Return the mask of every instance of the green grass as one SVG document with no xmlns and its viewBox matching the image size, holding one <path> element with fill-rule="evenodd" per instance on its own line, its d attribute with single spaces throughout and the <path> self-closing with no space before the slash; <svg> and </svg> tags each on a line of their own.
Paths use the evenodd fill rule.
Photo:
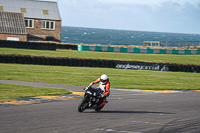
<svg viewBox="0 0 200 133">
<path fill-rule="evenodd" d="M 200 73 L 171 72 L 152 71 L 144 70 L 130 70 L 124 69 L 104 68 L 100 68 L 78 67 L 56 66 L 29 65 L 13 64 L 8 64 L 0 63 L 0 79 L 12 80 L 29 81 L 65 84 L 74 85 L 85 86 L 89 85 L 89 83 L 95 80 L 102 74 L 104 73 L 108 75 L 110 79 L 111 84 L 111 88 L 117 88 L 138 89 L 162 90 L 200 90 Z"/>
<path fill-rule="evenodd" d="M 37 96 L 50 95 L 65 94 L 69 94 L 70 92 L 70 91 L 62 89 L 43 88 L 36 87 L 24 86 L 17 85 L 3 84 L 0 83 L 0 99 L 4 99 L 17 98 L 32 97 Z"/>
<path fill-rule="evenodd" d="M 86 51 L 66 50 L 58 50 L 54 51 L 44 50 L 33 50 L 23 49 L 5 48 L 0 48 L 0 54 L 5 54 L 24 55 L 40 56 L 55 57 L 62 57 L 81 58 L 100 59 L 114 60 L 118 60 L 137 61 L 149 62 L 166 63 L 170 63 L 185 64 L 189 64 L 200 65 L 200 55 L 186 55 L 158 54 L 146 54 L 128 53 L 124 53 L 104 52 Z"/>
</svg>

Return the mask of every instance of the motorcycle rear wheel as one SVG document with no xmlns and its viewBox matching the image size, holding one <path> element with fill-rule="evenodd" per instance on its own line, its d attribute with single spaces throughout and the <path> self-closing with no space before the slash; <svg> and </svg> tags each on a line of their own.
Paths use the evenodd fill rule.
<svg viewBox="0 0 200 133">
<path fill-rule="evenodd" d="M 82 112 L 86 109 L 88 100 L 85 96 L 80 103 L 78 107 L 78 111 L 81 112 Z"/>
</svg>

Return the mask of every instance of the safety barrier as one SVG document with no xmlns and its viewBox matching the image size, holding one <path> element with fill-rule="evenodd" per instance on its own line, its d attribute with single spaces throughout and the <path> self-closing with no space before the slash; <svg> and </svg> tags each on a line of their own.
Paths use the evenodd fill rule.
<svg viewBox="0 0 200 133">
<path fill-rule="evenodd" d="M 77 50 L 80 51 L 96 51 L 111 52 L 115 52 L 132 53 L 139 53 L 156 54 L 200 54 L 200 49 L 159 49 L 143 48 L 132 48 L 120 47 L 116 47 L 100 46 L 84 45 L 78 45 Z"/>
<path fill-rule="evenodd" d="M 56 58 L 52 57 L 47 57 L 23 55 L 7 55 L 1 54 L 0 57 L 0 63 L 9 63 L 28 64 L 47 65 L 66 66 L 70 66 L 89 67 L 99 67 L 110 68 L 125 69 L 144 70 L 164 71 L 168 71 L 185 72 L 195 72 L 199 73 L 200 71 L 200 66 L 198 65 L 184 65 L 180 64 L 160 63 L 150 63 L 146 62 L 130 61 L 110 60 L 90 59 L 71 58 L 59 57 Z"/>
</svg>

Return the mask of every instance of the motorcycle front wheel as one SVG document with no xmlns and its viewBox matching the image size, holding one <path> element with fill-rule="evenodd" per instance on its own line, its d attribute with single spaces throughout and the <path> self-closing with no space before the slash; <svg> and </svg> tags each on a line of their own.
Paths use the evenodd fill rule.
<svg viewBox="0 0 200 133">
<path fill-rule="evenodd" d="M 81 101 L 78 107 L 78 111 L 81 112 L 83 112 L 86 108 L 88 104 L 88 102 L 87 104 L 88 100 L 85 96 Z"/>
</svg>

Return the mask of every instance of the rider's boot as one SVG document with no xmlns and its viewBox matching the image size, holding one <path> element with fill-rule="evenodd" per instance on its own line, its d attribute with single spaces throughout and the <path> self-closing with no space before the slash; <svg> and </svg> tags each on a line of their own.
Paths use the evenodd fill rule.
<svg viewBox="0 0 200 133">
<path fill-rule="evenodd" d="M 104 106 L 105 103 L 107 103 L 107 101 L 105 97 L 103 100 L 102 98 L 102 102 L 98 105 L 101 107 Z"/>
</svg>

